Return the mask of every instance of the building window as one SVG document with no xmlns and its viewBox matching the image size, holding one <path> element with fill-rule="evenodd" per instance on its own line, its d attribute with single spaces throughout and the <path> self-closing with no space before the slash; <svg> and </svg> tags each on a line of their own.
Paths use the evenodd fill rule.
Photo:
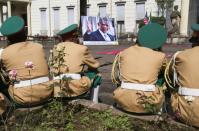
<svg viewBox="0 0 199 131">
<path fill-rule="evenodd" d="M 41 35 L 47 35 L 47 15 L 46 8 L 40 8 L 41 22 Z"/>
<path fill-rule="evenodd" d="M 125 31 L 125 24 L 124 26 L 125 20 L 125 4 L 123 3 L 115 3 L 117 4 L 116 9 L 117 13 L 116 11 L 117 26 L 117 36 L 120 37 Z"/>
<path fill-rule="evenodd" d="M 107 16 L 106 7 L 108 3 L 98 3 L 99 9 L 99 15 L 100 17 L 104 17 Z"/>
<path fill-rule="evenodd" d="M 3 16 L 2 22 L 4 22 L 8 17 L 7 6 L 2 6 L 2 18 Z"/>
<path fill-rule="evenodd" d="M 117 21 L 117 36 L 120 37 L 125 31 L 124 21 Z"/>
<path fill-rule="evenodd" d="M 54 15 L 54 34 L 57 34 L 58 30 L 59 32 L 60 26 L 60 14 L 59 9 L 61 8 L 57 7 L 53 7 Z"/>
<path fill-rule="evenodd" d="M 120 4 L 118 5 L 117 6 L 117 20 L 120 21 L 124 21 L 125 19 L 125 12 L 124 8 L 125 6 Z"/>
<path fill-rule="evenodd" d="M 68 11 L 67 13 L 68 15 L 68 25 L 74 24 L 74 6 L 69 6 L 67 7 Z"/>
<path fill-rule="evenodd" d="M 106 6 L 104 5 L 100 5 L 99 8 L 99 16 L 101 17 L 105 17 L 106 15 Z"/>
<path fill-rule="evenodd" d="M 142 3 L 136 3 L 136 20 L 139 20 L 144 18 L 145 16 L 145 3 L 144 2 Z"/>
<path fill-rule="evenodd" d="M 90 6 L 88 4 L 86 10 L 86 15 L 89 16 L 90 16 Z"/>
</svg>

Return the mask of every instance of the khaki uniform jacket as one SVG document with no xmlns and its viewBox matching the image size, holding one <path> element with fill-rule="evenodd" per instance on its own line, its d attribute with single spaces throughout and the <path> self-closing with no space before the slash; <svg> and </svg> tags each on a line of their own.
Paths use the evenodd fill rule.
<svg viewBox="0 0 199 131">
<path fill-rule="evenodd" d="M 195 48 L 185 50 L 180 52 L 177 55 L 175 61 L 175 68 L 178 75 L 178 85 L 182 87 L 190 88 L 195 89 L 199 89 L 199 74 L 198 70 L 199 62 L 198 56 L 199 58 L 199 47 L 193 47 Z M 187 96 L 180 95 L 177 93 L 173 93 L 171 99 L 172 106 L 173 110 L 180 118 L 180 119 L 186 123 L 199 127 L 199 98 L 198 96 L 192 97 L 190 98 L 193 100 L 189 100 Z"/>
<path fill-rule="evenodd" d="M 120 76 L 122 81 L 125 82 L 133 83 L 138 84 L 151 84 L 155 85 L 156 82 L 158 78 L 158 74 L 162 67 L 163 63 L 165 59 L 165 54 L 153 50 L 148 48 L 142 47 L 136 45 L 127 49 L 120 53 L 119 59 L 120 69 Z M 164 100 L 164 96 L 161 88 L 156 88 L 156 90 L 152 92 L 147 92 L 129 89 L 125 89 L 118 87 L 114 92 L 113 96 L 116 102 L 125 110 L 130 112 L 141 113 L 147 113 L 142 104 L 138 104 L 140 103 L 141 96 L 145 95 L 149 97 L 150 96 L 154 97 L 153 104 L 154 104 L 159 108 L 160 108 Z"/>
<path fill-rule="evenodd" d="M 21 42 L 9 46 L 4 49 L 2 53 L 2 60 L 8 72 L 14 69 L 18 72 L 17 73 L 16 79 L 20 81 L 28 80 L 37 78 L 42 77 L 48 77 L 48 67 L 47 63 L 45 59 L 45 55 L 44 53 L 43 46 L 40 44 L 29 42 Z M 44 82 L 46 83 L 37 84 L 30 86 L 20 87 L 16 88 L 14 85 L 10 85 L 8 90 L 9 94 L 14 101 L 20 104 L 27 105 L 33 105 L 41 103 L 47 100 L 52 94 L 53 88 L 49 88 L 50 82 Z M 34 65 L 34 69 L 33 69 L 29 71 L 29 69 L 25 68 L 25 62 L 28 61 L 32 61 Z"/>
<path fill-rule="evenodd" d="M 77 44 L 73 42 L 62 42 L 57 45 L 57 47 L 62 47 L 64 46 L 65 48 L 64 53 L 65 51 L 64 61 L 64 65 L 67 65 L 63 68 L 61 68 L 61 73 L 67 73 L 78 74 L 83 72 L 84 70 L 84 66 L 86 66 L 90 68 L 97 69 L 99 66 L 99 62 L 95 60 L 93 56 L 90 53 L 87 47 L 82 45 Z M 55 86 L 54 89 L 54 95 L 55 97 L 60 96 L 60 91 L 62 95 L 66 97 L 74 97 L 83 94 L 88 91 L 91 85 L 91 81 L 88 77 L 84 76 L 82 76 L 80 80 L 71 80 L 66 83 L 60 88 L 60 86 Z M 56 81 L 59 82 L 59 81 L 60 80 Z"/>
</svg>

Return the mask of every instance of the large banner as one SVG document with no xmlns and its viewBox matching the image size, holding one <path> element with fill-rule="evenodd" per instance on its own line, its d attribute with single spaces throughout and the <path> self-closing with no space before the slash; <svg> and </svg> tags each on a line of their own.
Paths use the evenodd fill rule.
<svg viewBox="0 0 199 131">
<path fill-rule="evenodd" d="M 83 39 L 83 44 L 86 45 L 114 45 L 118 44 L 116 37 L 115 27 L 114 20 L 113 18 L 104 17 L 86 16 L 81 16 L 82 33 Z"/>
</svg>

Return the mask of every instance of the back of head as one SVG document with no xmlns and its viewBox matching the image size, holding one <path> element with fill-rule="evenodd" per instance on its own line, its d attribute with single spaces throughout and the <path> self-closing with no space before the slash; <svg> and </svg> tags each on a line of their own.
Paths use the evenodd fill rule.
<svg viewBox="0 0 199 131">
<path fill-rule="evenodd" d="M 25 27 L 24 29 L 25 24 L 23 19 L 21 17 L 17 16 L 11 16 L 13 17 L 9 17 L 2 25 L 0 29 L 1 34 L 4 36 L 6 36 L 10 44 L 16 43 L 18 42 L 22 42 L 26 40 Z"/>
<path fill-rule="evenodd" d="M 161 48 L 161 47 L 166 41 L 167 37 L 167 33 L 165 29 L 160 25 L 156 23 L 151 23 L 146 25 L 141 28 L 140 29 L 138 33 L 138 41 L 141 46 L 149 48 L 156 50 L 160 48 Z"/>
<path fill-rule="evenodd" d="M 189 39 L 189 43 L 190 41 L 192 43 L 192 47 L 199 46 L 199 24 L 193 24 L 192 23 L 191 28 L 193 31 L 192 37 Z"/>
<path fill-rule="evenodd" d="M 73 24 L 69 26 L 58 32 L 57 35 L 61 37 L 62 41 L 72 41 L 77 43 L 79 41 L 77 39 L 78 35 L 78 31 L 77 33 L 78 29 L 78 25 L 77 24 Z"/>
</svg>

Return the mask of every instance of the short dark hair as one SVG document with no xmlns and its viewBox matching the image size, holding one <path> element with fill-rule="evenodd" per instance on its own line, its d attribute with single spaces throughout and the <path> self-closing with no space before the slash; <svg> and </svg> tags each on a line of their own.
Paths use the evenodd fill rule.
<svg viewBox="0 0 199 131">
<path fill-rule="evenodd" d="M 9 44 L 15 44 L 13 43 L 23 42 L 27 40 L 27 35 L 25 30 L 25 26 L 22 30 L 14 34 L 10 35 L 7 36 L 7 38 L 9 42 Z"/>
<path fill-rule="evenodd" d="M 109 21 L 107 17 L 100 17 L 99 19 L 99 23 L 102 24 L 108 24 L 108 20 Z"/>
</svg>

